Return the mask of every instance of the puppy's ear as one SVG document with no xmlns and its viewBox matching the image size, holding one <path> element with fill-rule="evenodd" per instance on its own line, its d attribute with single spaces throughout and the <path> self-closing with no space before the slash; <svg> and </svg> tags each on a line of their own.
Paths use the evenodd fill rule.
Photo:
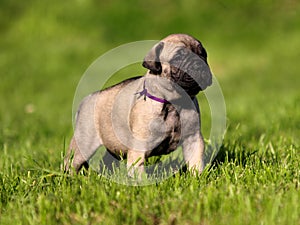
<svg viewBox="0 0 300 225">
<path fill-rule="evenodd" d="M 205 49 L 202 45 L 201 42 L 198 46 L 199 54 L 198 52 L 199 57 L 203 59 L 206 63 L 207 64 L 208 64 L 207 61 L 207 53 Z"/>
<path fill-rule="evenodd" d="M 161 53 L 164 46 L 164 43 L 162 42 L 160 42 L 151 49 L 145 57 L 142 66 L 150 70 L 150 74 L 151 73 L 156 75 L 161 74 L 162 70 L 161 62 L 160 61 L 159 57 Z"/>
<path fill-rule="evenodd" d="M 195 44 L 196 48 L 191 50 L 193 51 L 193 52 L 197 54 L 200 58 L 206 62 L 206 64 L 208 64 L 207 61 L 207 53 L 201 42 L 198 40 L 196 40 L 197 42 L 196 46 Z"/>
</svg>

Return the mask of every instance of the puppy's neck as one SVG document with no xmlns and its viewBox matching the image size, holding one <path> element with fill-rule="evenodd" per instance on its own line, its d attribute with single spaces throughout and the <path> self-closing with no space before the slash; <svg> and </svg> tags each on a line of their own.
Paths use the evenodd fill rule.
<svg viewBox="0 0 300 225">
<path fill-rule="evenodd" d="M 145 101 L 148 97 L 149 98 L 157 102 L 164 103 L 164 104 L 167 103 L 171 103 L 165 99 L 157 97 L 149 93 L 148 89 L 146 87 L 146 79 L 144 79 L 143 86 L 143 87 L 142 91 L 137 92 L 134 94 L 139 95 L 139 98 L 143 96 L 143 97 Z"/>
<path fill-rule="evenodd" d="M 144 77 L 143 75 L 142 83 L 145 84 L 145 88 L 147 88 L 148 93 L 159 98 L 167 100 L 169 102 L 184 98 L 192 98 L 186 92 L 186 91 L 174 82 L 167 78 L 156 75 L 151 74 L 148 72 Z"/>
</svg>

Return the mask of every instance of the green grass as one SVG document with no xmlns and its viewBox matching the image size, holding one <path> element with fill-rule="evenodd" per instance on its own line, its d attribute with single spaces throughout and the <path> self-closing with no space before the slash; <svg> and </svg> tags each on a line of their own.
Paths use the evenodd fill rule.
<svg viewBox="0 0 300 225">
<path fill-rule="evenodd" d="M 24 2 L 2 0 L 0 4 L 0 75 L 0 224 L 215 224 L 300 224 L 300 80 L 299 50 L 300 44 L 299 16 L 300 4 L 295 1 L 238 1 L 208 3 L 192 0 L 185 3 L 178 1 L 99 1 L 40 1 L 31 0 Z M 222 147 L 214 163 L 199 176 L 195 177 L 188 173 L 179 173 L 160 183 L 147 186 L 126 186 L 115 183 L 90 171 L 86 175 L 70 176 L 61 173 L 60 168 L 62 157 L 72 135 L 72 101 L 77 84 L 87 67 L 101 54 L 121 44 L 141 40 L 158 39 L 175 32 L 189 33 L 201 40 L 208 51 L 211 69 L 220 82 L 226 102 L 228 128 Z M 203 95 L 198 95 L 202 105 L 204 136 L 208 137 L 210 124 L 209 109 Z M 118 82 L 136 71 L 140 74 L 144 70 L 135 66 L 124 71 L 124 76 L 115 76 L 109 82 Z"/>
</svg>

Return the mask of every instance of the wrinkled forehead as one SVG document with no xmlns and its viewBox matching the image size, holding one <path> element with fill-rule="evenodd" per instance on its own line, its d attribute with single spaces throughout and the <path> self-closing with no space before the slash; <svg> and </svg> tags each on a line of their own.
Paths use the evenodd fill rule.
<svg viewBox="0 0 300 225">
<path fill-rule="evenodd" d="M 162 40 L 161 43 L 163 43 L 163 44 L 160 55 L 160 60 L 166 62 L 168 62 L 178 56 L 184 57 L 193 55 L 198 56 L 197 52 L 193 51 L 193 49 L 190 44 L 186 44 L 186 43 L 180 40 L 178 41 L 166 41 Z"/>
<path fill-rule="evenodd" d="M 170 46 L 171 45 L 183 46 L 193 51 L 194 52 L 193 50 L 197 48 L 199 45 L 200 44 L 199 41 L 188 35 L 180 34 L 176 34 L 174 35 L 170 35 L 162 40 L 166 45 L 167 42 Z"/>
<path fill-rule="evenodd" d="M 162 39 L 162 41 L 167 42 L 172 42 L 177 43 L 181 42 L 185 43 L 189 43 L 197 41 L 196 39 L 188 35 L 184 34 L 173 34 L 166 37 L 167 38 Z"/>
</svg>

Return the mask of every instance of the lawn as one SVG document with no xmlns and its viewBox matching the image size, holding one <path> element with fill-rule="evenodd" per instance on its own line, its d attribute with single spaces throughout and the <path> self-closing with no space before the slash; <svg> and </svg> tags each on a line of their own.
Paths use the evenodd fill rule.
<svg viewBox="0 0 300 225">
<path fill-rule="evenodd" d="M 227 224 L 275 224 L 300 225 L 300 63 L 300 36 L 299 23 L 300 3 L 292 0 L 228 2 L 215 2 L 156 0 L 150 2 L 129 0 L 101 1 L 84 0 L 70 1 L 18 1 L 1 0 L 0 5 L 0 72 L 0 224 Z M 208 62 L 222 89 L 226 104 L 227 131 L 218 155 L 212 164 L 199 176 L 194 177 L 189 172 L 181 172 L 161 182 L 146 186 L 130 186 L 118 184 L 92 171 L 71 176 L 62 173 L 60 169 L 64 153 L 72 136 L 72 104 L 77 85 L 89 65 L 104 53 L 123 44 L 136 41 L 161 39 L 171 33 L 188 33 L 200 39 L 208 52 Z M 199 94 L 200 106 L 202 110 L 203 132 L 207 140 L 210 130 L 210 113 L 204 94 Z M 129 77 L 142 74 L 146 71 L 138 64 L 109 79 L 109 85 Z"/>
</svg>

